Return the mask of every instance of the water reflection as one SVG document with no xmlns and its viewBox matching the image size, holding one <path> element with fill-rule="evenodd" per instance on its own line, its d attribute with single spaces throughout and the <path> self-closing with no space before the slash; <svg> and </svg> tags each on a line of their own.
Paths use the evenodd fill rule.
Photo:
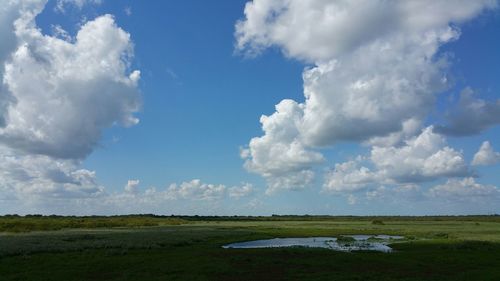
<svg viewBox="0 0 500 281">
<path fill-rule="evenodd" d="M 347 252 L 354 251 L 364 250 L 384 252 L 390 252 L 393 250 L 388 245 L 390 240 L 403 239 L 403 236 L 379 235 L 346 235 L 339 238 L 333 237 L 318 237 L 296 238 L 278 238 L 263 240 L 259 240 L 235 243 L 229 244 L 222 247 L 225 248 L 264 248 L 287 247 L 313 247 L 326 248 L 334 250 Z"/>
</svg>

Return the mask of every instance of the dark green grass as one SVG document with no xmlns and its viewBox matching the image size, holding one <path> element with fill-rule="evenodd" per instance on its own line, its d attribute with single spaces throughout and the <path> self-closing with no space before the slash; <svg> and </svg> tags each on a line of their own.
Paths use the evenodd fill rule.
<svg viewBox="0 0 500 281">
<path fill-rule="evenodd" d="M 443 242 L 396 245 L 397 252 L 389 254 L 367 252 L 363 253 L 343 253 L 320 249 L 223 249 L 216 247 L 218 238 L 199 241 L 189 241 L 185 243 L 168 245 L 160 248 L 136 249 L 112 248 L 16 256 L 0 259 L 0 270 L 3 280 L 487 280 L 500 280 L 500 264 L 498 256 L 500 249 L 498 244 L 486 242 Z"/>
<path fill-rule="evenodd" d="M 84 229 L 0 235 L 0 280 L 314 280 L 500 280 L 500 223 L 493 221 L 482 222 L 478 225 L 472 221 L 440 221 L 384 220 L 385 225 L 372 225 L 371 220 L 353 221 L 229 221 L 213 222 L 199 221 L 184 225 L 126 229 Z M 391 245 L 396 251 L 392 253 L 361 252 L 345 253 L 324 249 L 302 248 L 261 249 L 221 249 L 222 245 L 233 242 L 277 237 L 310 236 L 338 236 L 344 234 L 364 234 L 411 234 L 414 239 Z"/>
</svg>

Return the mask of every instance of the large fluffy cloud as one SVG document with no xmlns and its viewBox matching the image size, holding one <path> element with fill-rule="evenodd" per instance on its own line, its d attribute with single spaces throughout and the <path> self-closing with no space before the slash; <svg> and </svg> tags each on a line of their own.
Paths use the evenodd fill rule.
<svg viewBox="0 0 500 281">
<path fill-rule="evenodd" d="M 446 30 L 451 22 L 460 23 L 474 17 L 484 9 L 496 7 L 496 0 L 480 0 L 476 1 L 460 0 L 449 1 L 445 0 L 376 1 L 362 0 L 349 1 L 345 0 L 330 1 L 320 0 L 309 1 L 291 0 L 255 0 L 246 4 L 244 12 L 245 19 L 237 22 L 236 26 L 237 48 L 254 53 L 271 46 L 277 45 L 289 56 L 315 62 L 327 61 L 375 41 L 389 41 L 393 36 L 418 37 L 432 41 L 440 30 Z M 425 34 L 431 37 L 420 37 Z"/>
<path fill-rule="evenodd" d="M 17 43 L 16 36 L 14 32 L 14 21 L 20 16 L 21 10 L 21 2 L 8 1 L 7 3 L 3 3 L 0 7 L 0 36 L 1 40 L 0 49 L 0 128 L 6 126 L 6 118 L 5 120 L 8 105 L 13 102 L 13 98 L 7 90 L 6 86 L 3 82 L 5 67 L 4 63 L 10 56 L 12 52 L 16 49 Z"/>
<path fill-rule="evenodd" d="M 497 6 L 497 1 L 346 1 L 254 0 L 245 6 L 245 18 L 236 24 L 236 49 L 249 54 L 256 54 L 269 46 L 278 46 L 287 56 L 315 64 L 303 72 L 305 102 L 301 103 L 286 100 L 277 105 L 277 111 L 269 117 L 282 116 L 289 120 L 280 120 L 267 129 L 262 119 L 264 136 L 251 139 L 246 155 L 246 167 L 264 176 L 272 186 L 275 178 L 298 177 L 323 158 L 311 148 L 329 146 L 342 141 L 360 141 L 375 142 L 384 138 L 404 137 L 409 131 L 412 124 L 421 124 L 434 105 L 436 95 L 447 88 L 446 71 L 449 64 L 445 56 L 437 57 L 437 51 L 441 45 L 456 39 L 461 35 L 457 25 L 473 18 L 483 11 Z M 283 114 L 283 103 L 289 105 L 291 114 Z M 292 148 L 300 152 L 293 155 L 285 153 Z M 276 137 L 276 132 L 286 132 L 285 137 Z M 281 188 L 293 188 L 285 181 Z"/>
<path fill-rule="evenodd" d="M 63 39 L 45 34 L 36 26 L 35 18 L 44 8 L 47 1 L 26 0 L 22 1 L 8 1 L 0 7 L 0 148 L 2 163 L 0 179 L 2 186 L 22 195 L 30 192 L 50 196 L 94 196 L 102 192 L 102 188 L 96 183 L 95 172 L 79 168 L 82 160 L 98 145 L 103 130 L 116 124 L 127 126 L 137 124 L 138 120 L 132 115 L 140 108 L 140 94 L 138 89 L 139 71 L 130 71 L 130 64 L 133 53 L 133 44 L 129 34 L 117 26 L 112 15 L 104 15 L 83 24 L 74 38 Z"/>
<path fill-rule="evenodd" d="M 444 138 L 432 132 L 432 127 L 428 127 L 418 136 L 406 141 L 406 144 L 400 147 L 373 147 L 370 158 L 379 171 L 383 171 L 383 174 L 388 177 L 400 182 L 414 182 L 441 177 L 450 177 L 463 176 L 470 173 L 461 152 L 455 150 L 447 146 Z"/>
<path fill-rule="evenodd" d="M 245 166 L 247 170 L 257 173 L 265 177 L 268 181 L 270 191 L 278 190 L 284 187 L 293 189 L 296 188 L 304 188 L 312 182 L 313 175 L 312 166 L 323 161 L 323 155 L 306 149 L 303 144 L 297 129 L 297 122 L 301 121 L 303 117 L 302 106 L 291 100 L 282 100 L 276 107 L 276 112 L 269 116 L 262 116 L 260 120 L 265 136 L 253 138 L 250 142 L 249 147 L 243 150 L 241 155 L 245 160 Z"/>
<path fill-rule="evenodd" d="M 5 64 L 4 85 L 15 101 L 9 105 L 6 117 L 8 121 L 5 127 L 0 130 L 0 141 L 10 147 L 29 153 L 41 154 L 61 158 L 82 158 L 89 154 L 98 143 L 102 130 L 118 122 L 126 126 L 135 124 L 139 121 L 132 115 L 139 107 L 139 94 L 137 87 L 140 72 L 134 71 L 127 75 L 128 59 L 132 53 L 132 47 L 129 34 L 116 26 L 112 16 L 106 15 L 85 24 L 77 34 L 75 44 L 61 39 L 41 34 L 35 26 L 32 18 L 25 20 L 25 16 L 15 22 L 16 30 L 19 46 Z"/>
<path fill-rule="evenodd" d="M 332 192 L 349 192 L 361 190 L 371 185 L 390 184 L 404 184 L 431 181 L 443 177 L 460 177 L 469 176 L 471 172 L 464 159 L 463 155 L 459 152 L 447 146 L 445 140 L 441 135 L 434 133 L 432 126 L 423 130 L 421 134 L 406 141 L 404 145 L 398 146 L 385 146 L 387 147 L 376 146 L 372 147 L 370 155 L 367 159 L 360 157 L 354 160 L 339 164 L 336 164 L 334 169 L 326 174 L 324 186 L 324 190 Z M 366 166 L 362 166 L 365 162 Z"/>
</svg>

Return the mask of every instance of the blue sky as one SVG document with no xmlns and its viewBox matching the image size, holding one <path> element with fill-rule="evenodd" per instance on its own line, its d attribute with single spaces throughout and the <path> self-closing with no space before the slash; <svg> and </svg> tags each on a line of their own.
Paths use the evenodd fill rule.
<svg viewBox="0 0 500 281">
<path fill-rule="evenodd" d="M 12 4 L 0 12 L 0 19 L 9 27 L 1 31 L 0 72 L 5 82 L 0 94 L 17 99 L 0 98 L 0 111 L 7 121 L 0 131 L 0 156 L 4 161 L 0 175 L 0 213 L 120 214 L 125 213 L 194 214 L 444 214 L 500 213 L 500 128 L 500 83 L 497 77 L 500 72 L 500 15 L 497 1 L 479 1 L 468 4 L 436 1 L 431 12 L 411 1 L 405 3 L 387 2 L 385 9 L 354 2 L 350 4 L 290 1 L 149 1 L 53 0 Z M 15 20 L 31 11 L 37 16 L 26 24 Z M 140 80 L 131 74 L 140 70 Z M 267 121 L 258 122 L 263 114 Z"/>
</svg>

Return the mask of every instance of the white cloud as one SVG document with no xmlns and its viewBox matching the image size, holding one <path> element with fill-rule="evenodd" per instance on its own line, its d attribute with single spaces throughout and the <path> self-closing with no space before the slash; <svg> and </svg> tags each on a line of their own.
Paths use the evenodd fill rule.
<svg viewBox="0 0 500 281">
<path fill-rule="evenodd" d="M 484 141 L 486 142 L 483 142 L 480 148 L 476 154 L 474 156 L 472 163 L 472 165 L 492 165 L 496 164 L 500 162 L 500 152 L 495 152 L 489 141 Z"/>
<path fill-rule="evenodd" d="M 470 201 L 486 199 L 491 200 L 500 200 L 500 190 L 496 187 L 492 185 L 483 185 L 475 182 L 474 178 L 465 178 L 461 180 L 455 179 L 450 179 L 444 184 L 435 186 L 429 190 L 429 196 L 433 197 L 438 198 L 455 201 Z"/>
<path fill-rule="evenodd" d="M 126 6 L 124 9 L 124 13 L 128 16 L 131 16 L 132 14 L 132 8 L 130 6 Z"/>
<path fill-rule="evenodd" d="M 254 188 L 252 184 L 248 183 L 244 183 L 240 186 L 234 186 L 229 188 L 228 190 L 228 194 L 230 198 L 235 198 L 237 199 L 248 196 L 254 192 Z"/>
<path fill-rule="evenodd" d="M 52 25 L 52 30 L 53 36 L 59 38 L 68 42 L 72 42 L 74 39 L 70 34 L 59 25 Z"/>
<path fill-rule="evenodd" d="M 398 146 L 372 147 L 370 155 L 366 160 L 360 156 L 358 159 L 335 165 L 335 169 L 327 173 L 325 178 L 325 182 L 323 187 L 324 191 L 333 192 L 351 192 L 365 189 L 371 185 L 384 184 L 395 184 L 416 183 L 435 180 L 444 177 L 461 177 L 470 175 L 471 172 L 464 159 L 461 153 L 447 146 L 444 137 L 433 132 L 433 126 L 424 129 L 420 135 L 411 138 L 405 141 L 404 145 Z M 362 165 L 365 163 L 369 165 L 372 169 Z"/>
<path fill-rule="evenodd" d="M 373 147 L 370 158 L 373 163 L 382 174 L 399 182 L 415 182 L 443 177 L 467 176 L 470 172 L 461 153 L 447 146 L 445 139 L 441 136 L 432 132 L 433 126 L 425 128 L 420 135 L 406 141 L 404 146 L 398 147 Z"/>
<path fill-rule="evenodd" d="M 222 184 L 215 184 L 205 183 L 198 179 L 171 184 L 164 188 L 149 187 L 141 188 L 139 179 L 129 180 L 122 191 L 112 192 L 105 192 L 103 188 L 95 183 L 95 173 L 87 170 L 75 170 L 76 166 L 71 166 L 67 159 L 59 162 L 58 170 L 54 170 L 54 161 L 45 156 L 40 157 L 48 161 L 35 162 L 31 159 L 20 169 L 16 175 L 11 175 L 7 178 L 23 178 L 23 181 L 13 181 L 16 185 L 6 185 L 4 174 L 17 171 L 12 167 L 4 170 L 5 165 L 19 165 L 19 161 L 15 161 L 5 164 L 5 161 L 0 164 L 0 200 L 3 208 L 3 212 L 25 214 L 33 212 L 47 214 L 81 214 L 85 215 L 110 214 L 146 213 L 167 214 L 179 214 L 230 215 L 234 214 L 235 209 L 227 210 L 226 206 L 232 206 L 238 210 L 251 210 L 260 209 L 262 202 L 253 196 L 255 192 L 252 184 L 246 183 L 228 188 Z M 42 170 L 39 166 L 32 170 L 26 167 L 34 165 L 47 166 L 47 177 L 52 177 L 44 180 L 37 174 Z M 53 183 L 56 178 L 62 179 L 60 184 Z M 25 186 L 16 186 L 24 182 Z M 69 185 L 68 181 L 75 181 Z"/>
<path fill-rule="evenodd" d="M 377 204 L 389 205 L 402 207 L 406 210 L 412 210 L 410 214 L 415 211 L 426 214 L 440 214 L 454 212 L 458 210 L 460 214 L 466 213 L 477 212 L 481 213 L 494 211 L 500 201 L 500 189 L 496 186 L 477 183 L 474 178 L 470 177 L 460 178 L 447 179 L 445 183 L 434 186 L 428 189 L 424 189 L 420 186 L 415 184 L 398 184 L 390 187 L 383 185 L 376 187 L 367 189 L 365 193 L 364 199 L 372 205 Z M 348 202 L 351 195 L 362 200 L 361 193 L 355 194 L 345 194 L 348 200 Z"/>
<path fill-rule="evenodd" d="M 108 204 L 119 207 L 123 207 L 130 204 L 138 204 L 146 209 L 182 202 L 186 204 L 218 204 L 224 199 L 240 199 L 244 197 L 249 197 L 254 191 L 253 185 L 249 183 L 242 183 L 241 185 L 228 188 L 223 184 L 217 184 L 205 183 L 198 179 L 178 183 L 173 183 L 162 189 L 158 189 L 155 187 L 151 187 L 141 190 L 139 188 L 140 180 L 129 180 L 126 185 L 124 191 L 126 192 L 108 194 L 100 199 Z"/>
<path fill-rule="evenodd" d="M 264 202 L 256 198 L 254 198 L 247 203 L 247 207 L 251 209 L 260 209 L 264 206 Z"/>
<path fill-rule="evenodd" d="M 55 8 L 56 11 L 62 13 L 66 13 L 67 9 L 70 8 L 75 8 L 79 10 L 80 10 L 86 5 L 100 5 L 102 2 L 102 0 L 57 0 Z"/>
<path fill-rule="evenodd" d="M 303 190 L 311 186 L 314 181 L 315 175 L 314 171 L 310 170 L 302 170 L 298 171 L 290 171 L 290 172 L 278 175 L 274 175 L 270 177 L 266 177 L 267 185 L 266 194 L 270 195 L 282 190 L 293 190 L 297 191 L 299 190 Z"/>
<path fill-rule="evenodd" d="M 347 198 L 348 204 L 351 205 L 355 205 L 357 202 L 357 197 L 352 194 L 349 194 Z"/>
<path fill-rule="evenodd" d="M 324 191 L 335 192 L 353 192 L 358 191 L 364 189 L 367 185 L 375 183 L 381 181 L 378 174 L 373 172 L 369 169 L 365 167 L 359 167 L 359 161 L 352 160 L 342 163 L 335 164 L 334 170 L 326 174 L 324 186 Z"/>
<path fill-rule="evenodd" d="M 383 136 L 402 130 L 403 124 L 410 121 L 417 122 L 422 119 L 433 105 L 435 94 L 445 89 L 446 83 L 442 71 L 446 64 L 440 61 L 436 62 L 426 59 L 427 53 L 425 46 L 413 46 L 413 42 L 407 46 L 396 46 L 386 49 L 385 43 L 380 43 L 376 46 L 371 45 L 354 52 L 351 56 L 320 65 L 304 72 L 304 94 L 306 98 L 303 108 L 303 118 L 299 124 L 299 129 L 305 143 L 310 146 L 329 146 L 341 141 L 361 141 Z M 404 51 L 405 59 L 401 60 Z"/>
<path fill-rule="evenodd" d="M 401 131 L 391 133 L 388 135 L 380 137 L 375 137 L 371 138 L 364 142 L 365 145 L 378 146 L 378 147 L 391 146 L 395 146 L 403 144 L 404 141 L 416 135 L 421 131 L 422 125 L 421 120 L 415 119 L 409 119 L 402 123 L 402 127 Z"/>
<path fill-rule="evenodd" d="M 140 182 L 139 180 L 128 180 L 127 184 L 125 185 L 124 190 L 127 194 L 128 193 L 134 194 L 138 192 L 138 190 Z"/>
<path fill-rule="evenodd" d="M 393 187 L 379 186 L 375 188 L 367 190 L 365 194 L 365 198 L 369 200 L 377 200 L 381 202 L 389 202 L 393 203 L 402 202 L 415 202 L 420 201 L 425 198 L 420 186 L 415 184 L 399 184 Z"/>
<path fill-rule="evenodd" d="M 371 190 L 366 191 L 366 198 L 369 200 L 373 200 L 383 198 L 386 196 L 388 188 L 387 188 L 384 186 L 380 186 L 376 188 Z"/>
<path fill-rule="evenodd" d="M 381 39 L 386 40 L 394 36 L 403 35 L 410 37 L 416 35 L 429 35 L 438 29 L 447 27 L 450 22 L 460 23 L 474 17 L 486 8 L 492 8 L 497 6 L 497 2 L 493 0 L 476 1 L 460 0 L 453 1 L 443 0 L 379 1 L 328 1 L 318 0 L 312 1 L 290 0 L 254 0 L 246 4 L 244 12 L 246 18 L 237 22 L 236 29 L 237 49 L 253 53 L 258 52 L 273 45 L 279 46 L 288 56 L 307 60 L 313 62 L 324 62 L 351 52 L 361 46 L 370 44 Z M 423 36 L 423 41 L 431 39 Z"/>
<path fill-rule="evenodd" d="M 493 101 L 486 101 L 476 97 L 476 95 L 472 89 L 466 88 L 461 92 L 459 102 L 447 116 L 448 125 L 440 126 L 436 126 L 436 131 L 443 134 L 455 136 L 464 136 L 478 134 L 493 126 L 500 124 L 500 99 Z"/>
<path fill-rule="evenodd" d="M 17 46 L 17 40 L 14 31 L 14 21 L 19 18 L 22 11 L 22 7 L 21 2 L 9 1 L 0 5 L 0 38 L 2 43 L 0 45 L 0 129 L 6 125 L 6 119 L 7 109 L 10 103 L 16 101 L 8 91 L 6 86 L 3 82 L 5 67 L 4 63 L 11 55 Z"/>
<path fill-rule="evenodd" d="M 0 148 L 0 185 L 4 189 L 1 193 L 9 193 L 12 197 L 24 200 L 29 200 L 53 198 L 80 198 L 99 197 L 104 194 L 104 188 L 97 183 L 95 172 L 79 168 L 80 162 L 73 160 L 56 160 L 47 156 L 39 155 L 24 155 L 7 148 Z"/>
<path fill-rule="evenodd" d="M 202 183 L 200 179 L 195 179 L 188 182 L 183 182 L 179 185 L 175 184 L 171 184 L 166 191 L 167 197 L 174 199 L 178 199 L 205 200 L 213 200 L 222 199 L 226 191 L 226 185 L 219 185 Z"/>
<path fill-rule="evenodd" d="M 446 56 L 435 57 L 441 45 L 459 38 L 460 32 L 457 25 L 473 18 L 483 11 L 497 7 L 497 1 L 316 1 L 284 0 L 278 1 L 256 0 L 245 4 L 245 19 L 236 22 L 236 49 L 248 54 L 257 54 L 267 47 L 278 46 L 287 56 L 315 64 L 303 72 L 305 102 L 300 103 L 285 99 L 277 105 L 275 114 L 261 118 L 265 135 L 251 140 L 245 155 L 245 167 L 264 176 L 268 181 L 279 176 L 297 175 L 297 172 L 312 171 L 311 167 L 323 161 L 323 156 L 311 149 L 330 146 L 343 141 L 361 141 L 374 145 L 398 145 L 405 138 L 413 136 L 434 106 L 436 95 L 446 89 L 448 85 L 446 74 L 448 63 Z M 445 164 L 457 164 L 445 157 L 456 157 L 455 152 L 445 148 L 437 157 Z M 416 171 L 416 176 L 431 174 L 432 163 L 428 161 L 426 171 Z M 444 169 L 456 170 L 454 167 L 436 167 L 441 175 Z M 375 152 L 390 154 L 389 150 L 380 149 Z"/>
<path fill-rule="evenodd" d="M 269 116 L 263 115 L 260 120 L 262 128 L 265 133 L 263 137 L 256 137 L 251 140 L 248 148 L 241 151 L 241 155 L 245 160 L 245 168 L 250 171 L 262 175 L 268 182 L 269 189 L 273 191 L 281 189 L 302 189 L 312 182 L 314 174 L 310 169 L 316 164 L 321 163 L 324 159 L 320 153 L 309 150 L 307 150 L 301 142 L 296 123 L 302 118 L 300 105 L 291 100 L 284 100 L 276 106 L 276 112 Z"/>
<path fill-rule="evenodd" d="M 204 183 L 199 179 L 192 179 L 194 180 L 183 182 L 177 185 L 176 183 L 170 184 L 168 188 L 163 191 L 152 190 L 153 192 L 164 193 L 160 198 L 175 200 L 183 199 L 190 200 L 200 200 L 205 201 L 220 200 L 226 197 L 237 199 L 248 196 L 254 192 L 254 188 L 252 184 L 248 183 L 243 183 L 238 186 L 233 186 L 229 188 L 222 184 L 214 184 Z"/>
<path fill-rule="evenodd" d="M 127 75 L 127 70 L 132 51 L 132 45 L 129 34 L 115 25 L 112 15 L 105 15 L 85 24 L 77 34 L 75 43 L 42 34 L 34 25 L 33 19 L 16 21 L 16 32 L 20 45 L 12 55 L 12 59 L 6 62 L 4 80 L 6 87 L 16 102 L 9 105 L 7 116 L 8 122 L 6 126 L 0 129 L 0 142 L 28 153 L 42 154 L 60 158 L 82 158 L 89 154 L 99 142 L 102 130 L 118 123 L 127 126 L 136 124 L 138 120 L 133 115 L 140 107 L 140 97 L 137 87 L 140 72 L 134 71 Z"/>
<path fill-rule="evenodd" d="M 88 198 L 104 194 L 103 187 L 97 183 L 95 172 L 80 168 L 82 161 L 98 144 L 103 130 L 116 124 L 127 126 L 136 124 L 138 120 L 132 115 L 140 108 L 140 93 L 137 87 L 140 73 L 129 69 L 133 53 L 133 44 L 128 33 L 117 26 L 112 15 L 104 15 L 84 24 L 73 39 L 59 26 L 54 26 L 54 36 L 43 34 L 36 24 L 35 18 L 44 8 L 47 1 L 26 0 L 22 1 L 10 1 L 0 7 L 0 92 L 0 154 L 1 164 L 0 181 L 3 189 L 20 198 L 54 198 L 75 197 Z"/>
</svg>

